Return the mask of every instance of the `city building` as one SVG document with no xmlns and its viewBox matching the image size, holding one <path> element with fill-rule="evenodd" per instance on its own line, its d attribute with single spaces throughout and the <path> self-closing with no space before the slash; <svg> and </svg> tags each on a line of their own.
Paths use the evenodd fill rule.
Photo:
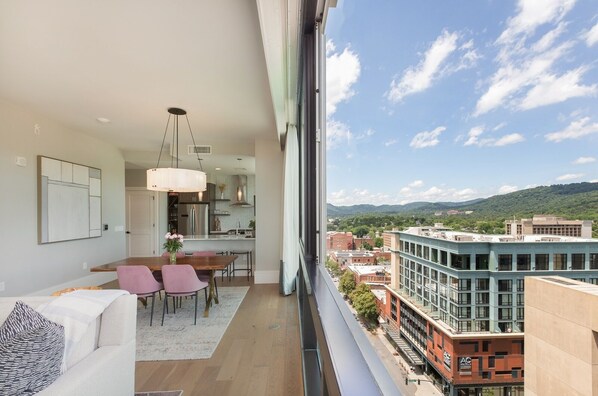
<svg viewBox="0 0 598 396">
<path fill-rule="evenodd" d="M 381 285 L 390 284 L 391 280 L 390 265 L 351 265 L 346 268 L 353 273 L 355 278 L 356 284 L 362 283 L 366 283 L 372 285 Z"/>
<path fill-rule="evenodd" d="M 530 235 L 534 234 L 541 235 L 555 235 L 588 238 L 592 238 L 592 226 L 593 222 L 590 220 L 567 220 L 563 218 L 550 215 L 534 215 L 532 219 L 510 220 L 505 220 L 505 233 L 509 235 Z"/>
<path fill-rule="evenodd" d="M 375 247 L 375 240 L 370 237 L 370 236 L 366 235 L 360 238 L 356 237 L 353 239 L 354 245 L 354 249 L 362 249 L 371 248 Z"/>
<path fill-rule="evenodd" d="M 450 231 L 438 223 L 437 227 L 416 227 L 403 231 L 393 232 L 391 268 L 392 280 L 387 289 L 388 295 L 384 315 L 391 332 L 399 333 L 408 348 L 406 355 L 413 354 L 418 358 L 411 363 L 420 365 L 433 377 L 442 382 L 451 395 L 505 394 L 518 395 L 523 394 L 524 285 L 525 276 L 546 276 L 555 274 L 596 284 L 598 280 L 598 240 L 594 239 L 537 235 L 508 236 L 502 235 L 487 235 Z"/>
<path fill-rule="evenodd" d="M 329 253 L 329 258 L 339 264 L 342 268 L 346 268 L 346 266 L 355 265 L 375 265 L 375 257 L 373 253 L 366 251 L 333 251 Z"/>
<path fill-rule="evenodd" d="M 526 396 L 598 395 L 598 369 L 597 365 L 598 349 L 598 286 L 593 285 L 557 276 L 529 277 L 525 279 L 525 309 L 526 313 L 525 350 L 525 363 L 526 373 L 524 387 Z"/>
<path fill-rule="evenodd" d="M 354 248 L 353 234 L 350 232 L 344 232 L 328 231 L 326 235 L 326 247 L 328 251 L 335 250 L 353 250 Z"/>
</svg>

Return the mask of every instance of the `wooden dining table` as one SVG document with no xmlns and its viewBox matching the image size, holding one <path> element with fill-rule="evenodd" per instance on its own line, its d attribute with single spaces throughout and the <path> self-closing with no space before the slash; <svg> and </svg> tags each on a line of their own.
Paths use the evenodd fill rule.
<svg viewBox="0 0 598 396">
<path fill-rule="evenodd" d="M 189 256 L 181 257 L 176 259 L 176 264 L 186 264 L 190 265 L 196 270 L 206 270 L 210 271 L 210 277 L 208 299 L 204 313 L 204 317 L 209 317 L 209 308 L 213 301 L 218 304 L 218 297 L 215 292 L 215 272 L 219 270 L 224 270 L 232 264 L 238 256 L 234 255 L 218 255 L 214 256 Z M 118 266 L 129 265 L 142 265 L 146 266 L 152 271 L 156 271 L 161 270 L 162 266 L 166 265 L 170 265 L 169 257 L 157 256 L 159 257 L 131 257 L 103 265 L 93 267 L 89 270 L 92 272 L 115 272 Z"/>
</svg>

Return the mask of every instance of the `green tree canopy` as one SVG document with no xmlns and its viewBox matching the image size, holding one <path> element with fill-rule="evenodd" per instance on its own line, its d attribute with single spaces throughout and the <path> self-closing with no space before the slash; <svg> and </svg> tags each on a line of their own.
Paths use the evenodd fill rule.
<svg viewBox="0 0 598 396">
<path fill-rule="evenodd" d="M 353 228 L 352 232 L 356 237 L 361 238 L 369 233 L 369 227 L 365 225 L 361 225 L 354 228 Z"/>
<path fill-rule="evenodd" d="M 327 259 L 325 265 L 329 272 L 333 277 L 337 277 L 341 276 L 343 272 L 340 267 L 338 263 L 333 260 L 329 259 Z"/>
<path fill-rule="evenodd" d="M 362 283 L 358 285 L 354 291 L 350 295 L 353 306 L 359 315 L 364 318 L 372 322 L 376 321 L 379 315 L 378 308 L 376 304 L 376 298 L 367 284 Z"/>
<path fill-rule="evenodd" d="M 354 276 L 352 272 L 348 270 L 342 274 L 342 275 L 340 279 L 338 288 L 341 293 L 346 296 L 350 295 L 356 287 L 356 284 Z"/>
</svg>

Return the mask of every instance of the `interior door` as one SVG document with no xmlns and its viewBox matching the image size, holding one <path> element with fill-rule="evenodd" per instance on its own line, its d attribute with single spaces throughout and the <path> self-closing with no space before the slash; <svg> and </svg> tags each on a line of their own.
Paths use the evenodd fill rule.
<svg viewBox="0 0 598 396">
<path fill-rule="evenodd" d="M 156 255 L 155 246 L 155 225 L 156 201 L 154 192 L 145 190 L 126 190 L 126 220 L 127 242 L 127 251 L 129 257 L 146 257 Z"/>
</svg>

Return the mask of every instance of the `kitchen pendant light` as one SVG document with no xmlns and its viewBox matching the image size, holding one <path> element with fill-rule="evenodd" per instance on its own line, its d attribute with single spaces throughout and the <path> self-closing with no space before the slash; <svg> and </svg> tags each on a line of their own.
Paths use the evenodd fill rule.
<svg viewBox="0 0 598 396">
<path fill-rule="evenodd" d="M 194 147 L 196 146 L 189 121 L 185 110 L 178 108 L 168 108 L 169 115 L 156 167 L 152 169 L 147 170 L 147 190 L 170 192 L 196 192 L 205 191 L 207 179 L 206 175 L 203 171 L 200 158 L 198 153 L 196 153 L 200 170 L 194 170 L 179 168 L 179 146 L 178 142 L 179 132 L 179 116 L 185 116 Z M 174 116 L 172 128 L 172 146 L 174 149 L 171 156 L 171 167 L 163 168 L 159 167 L 161 157 L 172 116 Z M 176 168 L 174 161 L 176 156 Z"/>
</svg>

